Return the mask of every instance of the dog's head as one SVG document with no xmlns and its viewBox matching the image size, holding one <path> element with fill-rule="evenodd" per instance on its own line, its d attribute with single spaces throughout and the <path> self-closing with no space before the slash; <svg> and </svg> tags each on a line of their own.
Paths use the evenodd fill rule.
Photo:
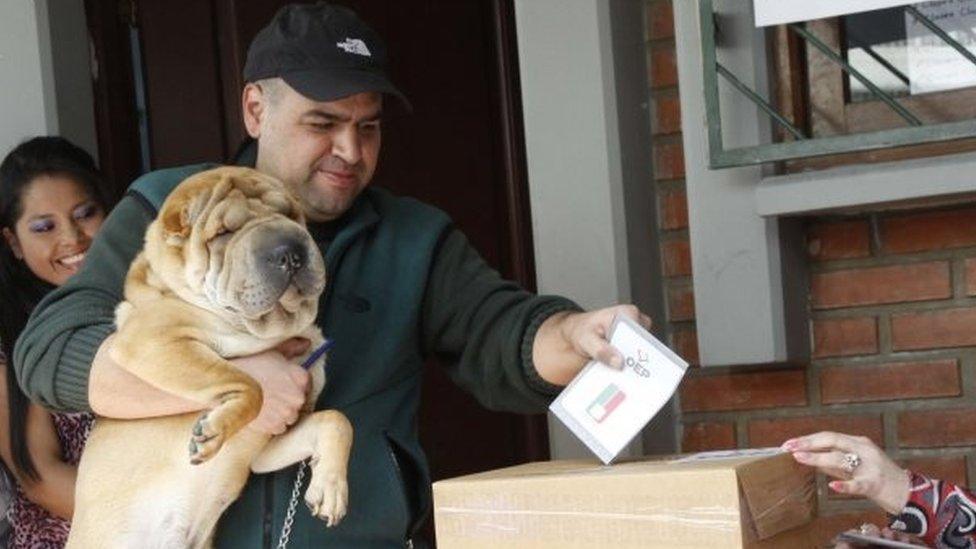
<svg viewBox="0 0 976 549">
<path fill-rule="evenodd" d="M 185 180 L 170 194 L 147 232 L 145 252 L 152 274 L 181 298 L 244 325 L 254 335 L 267 338 L 296 333 L 313 322 L 317 312 L 318 298 L 325 286 L 325 265 L 317 246 L 307 231 L 301 208 L 280 181 L 249 168 L 222 167 L 197 174 Z"/>
</svg>

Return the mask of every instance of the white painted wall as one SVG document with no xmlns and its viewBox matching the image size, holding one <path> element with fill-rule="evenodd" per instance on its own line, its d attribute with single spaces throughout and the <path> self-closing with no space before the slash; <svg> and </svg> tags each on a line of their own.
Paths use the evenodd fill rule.
<svg viewBox="0 0 976 549">
<path fill-rule="evenodd" d="M 95 125 L 92 57 L 83 0 L 33 0 L 39 3 L 45 1 L 48 5 L 48 17 L 51 41 L 52 61 L 57 128 L 58 133 L 85 149 L 97 159 L 97 134 Z"/>
<path fill-rule="evenodd" d="M 518 0 L 515 4 L 529 186 L 538 292 L 570 296 L 585 308 L 597 308 L 623 301 L 629 293 L 623 237 L 624 225 L 620 196 L 619 144 L 616 139 L 614 96 L 608 88 L 613 81 L 607 3 L 596 0 Z M 590 453 L 551 413 L 549 420 L 550 450 L 553 458 L 590 457 Z"/>
<path fill-rule="evenodd" d="M 538 291 L 571 296 L 586 308 L 600 307 L 626 300 L 629 294 L 619 158 L 621 149 L 617 137 L 616 114 L 607 1 L 594 0 L 520 0 L 515 5 L 528 168 Z"/>
<path fill-rule="evenodd" d="M 19 0 L 0 2 L 0 151 L 4 154 L 26 137 L 57 131 L 53 116 L 53 88 L 49 88 L 49 98 L 44 95 L 44 82 L 48 76 L 41 73 L 46 69 L 50 69 L 50 59 L 42 61 L 42 52 L 46 57 L 50 52 L 41 50 L 41 35 L 47 33 L 46 25 L 38 29 L 38 11 L 34 2 Z"/>
<path fill-rule="evenodd" d="M 26 138 L 38 135 L 62 135 L 97 156 L 97 145 L 94 116 L 89 47 L 83 0 L 3 0 L 0 4 L 0 156 Z"/>
<path fill-rule="evenodd" d="M 785 313 L 793 304 L 784 293 L 783 268 L 780 246 L 780 227 L 776 219 L 766 219 L 756 213 L 755 189 L 762 176 L 762 168 L 757 166 L 716 170 L 708 169 L 708 146 L 703 87 L 703 65 L 698 0 L 674 3 L 674 14 L 689 217 L 689 226 L 699 353 L 702 366 L 721 366 L 780 362 L 799 358 L 805 349 L 800 326 Z M 723 48 L 723 62 L 735 68 L 737 76 L 761 94 L 765 93 L 765 58 L 751 46 L 763 32 L 754 28 L 749 4 L 738 0 L 715 0 L 715 11 L 721 15 L 723 38 L 730 45 Z M 766 120 L 749 100 L 730 87 L 719 86 L 726 147 L 760 142 L 768 130 Z"/>
<path fill-rule="evenodd" d="M 537 282 L 538 292 L 565 295 L 589 309 L 633 301 L 657 318 L 652 296 L 661 296 L 654 271 L 658 264 L 652 233 L 656 225 L 653 193 L 650 189 L 649 132 L 642 0 L 516 0 L 515 9 Z M 591 453 L 554 418 L 550 418 L 550 448 L 553 458 L 592 457 Z M 653 436 L 654 448 L 674 449 L 670 416 L 666 413 L 667 420 L 659 424 L 660 436 Z M 638 438 L 622 455 L 641 455 L 645 447 Z"/>
</svg>

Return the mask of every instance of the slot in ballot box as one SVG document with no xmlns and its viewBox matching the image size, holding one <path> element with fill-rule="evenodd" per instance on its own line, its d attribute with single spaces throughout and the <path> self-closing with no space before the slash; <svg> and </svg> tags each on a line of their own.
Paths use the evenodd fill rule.
<svg viewBox="0 0 976 549">
<path fill-rule="evenodd" d="M 595 460 L 569 460 L 532 463 L 440 481 L 433 485 L 437 544 L 440 549 L 517 547 L 522 548 L 743 548 L 813 548 L 813 522 L 816 511 L 814 470 L 797 464 L 790 456 L 775 449 L 711 452 L 676 457 L 632 460 L 605 466 Z"/>
</svg>

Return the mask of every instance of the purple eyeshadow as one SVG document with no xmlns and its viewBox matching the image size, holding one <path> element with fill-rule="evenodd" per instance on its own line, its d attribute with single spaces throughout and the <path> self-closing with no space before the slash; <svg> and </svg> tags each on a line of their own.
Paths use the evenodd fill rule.
<svg viewBox="0 0 976 549">
<path fill-rule="evenodd" d="M 38 233 L 50 231 L 53 227 L 53 222 L 49 220 L 43 219 L 34 221 L 28 224 L 28 229 L 32 232 Z"/>
</svg>

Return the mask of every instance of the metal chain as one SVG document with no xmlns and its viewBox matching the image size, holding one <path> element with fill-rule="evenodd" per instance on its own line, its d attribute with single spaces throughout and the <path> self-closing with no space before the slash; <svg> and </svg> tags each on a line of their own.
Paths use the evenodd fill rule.
<svg viewBox="0 0 976 549">
<path fill-rule="evenodd" d="M 277 546 L 277 549 L 286 549 L 289 539 L 296 511 L 298 501 L 301 494 L 301 488 L 305 475 L 307 467 L 307 461 L 303 460 L 300 464 L 291 495 Z"/>
</svg>

